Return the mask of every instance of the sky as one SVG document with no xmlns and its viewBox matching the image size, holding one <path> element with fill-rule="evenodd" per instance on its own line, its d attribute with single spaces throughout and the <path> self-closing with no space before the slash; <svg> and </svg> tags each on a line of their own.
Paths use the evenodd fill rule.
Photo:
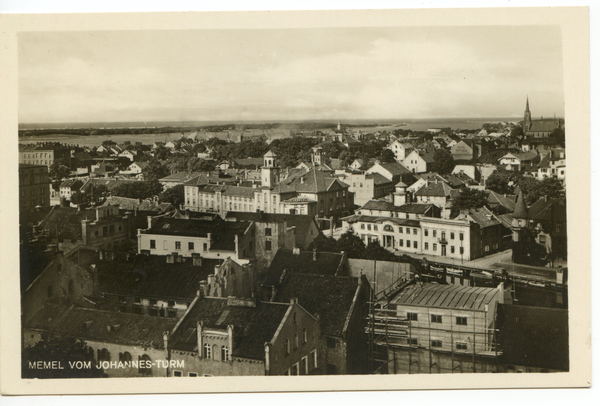
<svg viewBox="0 0 600 406">
<path fill-rule="evenodd" d="M 513 26 L 421 27 L 375 27 L 227 30 L 48 32 L 19 33 L 19 123 L 186 121 L 367 120 L 388 119 L 484 117 L 522 117 L 527 95 L 533 117 L 564 116 L 561 32 L 557 26 Z"/>
</svg>

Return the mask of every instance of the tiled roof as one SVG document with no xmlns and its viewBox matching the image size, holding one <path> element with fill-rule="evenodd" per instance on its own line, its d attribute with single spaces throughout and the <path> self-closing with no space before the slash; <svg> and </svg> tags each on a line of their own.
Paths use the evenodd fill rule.
<svg viewBox="0 0 600 406">
<path fill-rule="evenodd" d="M 514 211 L 515 207 L 515 200 L 493 191 L 489 191 L 488 198 L 488 203 L 491 204 L 497 204 L 502 206 L 508 210 L 510 211 Z"/>
<path fill-rule="evenodd" d="M 500 304 L 498 308 L 497 325 L 498 331 L 497 338 L 502 350 L 502 362 L 508 364 L 545 368 L 567 371 L 569 367 L 569 350 L 568 311 L 564 309 L 509 305 Z"/>
<path fill-rule="evenodd" d="M 393 176 L 398 175 L 408 174 L 412 172 L 401 164 L 396 162 L 391 162 L 393 163 L 389 163 L 379 164 L 380 166 L 390 172 Z"/>
<path fill-rule="evenodd" d="M 485 305 L 490 303 L 494 295 L 498 294 L 498 290 L 494 288 L 474 287 L 452 284 L 446 285 L 425 283 L 420 285 L 410 285 L 400 292 L 392 302 L 398 305 L 404 305 L 426 307 L 432 307 L 453 309 L 474 310 L 484 311 Z"/>
<path fill-rule="evenodd" d="M 490 210 L 485 207 L 482 207 L 477 209 L 469 209 L 469 217 L 481 227 L 486 227 L 495 226 L 501 223 L 496 219 L 494 215 Z"/>
<path fill-rule="evenodd" d="M 161 182 L 182 182 L 190 180 L 196 177 L 201 175 L 201 173 L 196 172 L 192 172 L 182 171 L 164 177 L 158 180 Z"/>
<path fill-rule="evenodd" d="M 365 215 L 350 215 L 352 216 L 345 217 L 341 219 L 351 224 L 358 222 L 372 223 L 376 223 L 380 224 L 386 222 L 391 222 L 398 225 L 403 225 L 413 227 L 420 227 L 420 223 L 418 220 L 406 219 L 402 219 L 394 217 L 373 216 Z"/>
<path fill-rule="evenodd" d="M 233 339 L 234 347 L 231 352 L 232 356 L 252 359 L 263 360 L 265 356 L 264 344 L 271 341 L 282 321 L 290 305 L 288 304 L 261 302 L 257 303 L 256 307 L 228 306 L 228 298 L 202 298 L 197 301 L 184 318 L 173 335 L 171 347 L 176 350 L 191 351 L 197 351 L 197 322 L 202 322 L 205 329 L 217 329 L 226 330 L 229 324 L 234 326 Z"/>
<path fill-rule="evenodd" d="M 195 220 L 169 218 L 161 217 L 152 220 L 152 226 L 148 234 L 199 237 L 207 237 L 208 233 L 212 233 L 212 237 L 216 238 L 219 234 L 230 235 L 226 232 L 231 231 L 237 233 L 243 233 L 250 223 L 246 222 L 231 222 L 217 221 Z"/>
<path fill-rule="evenodd" d="M 340 181 L 334 176 L 323 171 L 313 169 L 300 176 L 291 178 L 289 177 L 281 183 L 283 183 L 292 187 L 297 192 L 317 193 L 327 191 L 338 184 L 340 189 L 349 187 L 346 184 Z"/>
<path fill-rule="evenodd" d="M 312 224 L 316 225 L 314 216 L 295 214 L 296 215 L 288 214 L 275 213 L 228 212 L 225 219 L 229 221 L 244 221 L 248 222 L 252 221 L 270 223 L 277 223 L 285 221 L 288 227 L 296 227 L 296 235 L 299 239 L 307 235 Z"/>
<path fill-rule="evenodd" d="M 552 132 L 554 129 L 559 128 L 559 121 L 557 118 L 556 120 L 552 119 L 545 120 L 532 120 L 530 128 L 528 132 Z"/>
<path fill-rule="evenodd" d="M 378 173 L 374 173 L 366 175 L 366 179 L 374 179 L 374 183 L 375 185 L 379 185 L 384 184 L 391 183 L 392 181 L 386 178 L 380 174 Z"/>
<path fill-rule="evenodd" d="M 310 251 L 302 251 L 298 254 L 294 254 L 291 250 L 285 249 L 279 249 L 270 265 L 262 285 L 270 286 L 279 284 L 279 281 L 284 270 L 288 273 L 298 273 L 309 274 L 328 275 L 332 276 L 336 274 L 343 258 L 342 253 L 316 252 L 316 260 L 313 259 L 314 252 Z"/>
<path fill-rule="evenodd" d="M 147 346 L 159 349 L 164 349 L 163 332 L 173 330 L 178 320 L 173 318 L 156 317 L 126 313 L 71 307 L 60 321 L 54 325 L 50 324 L 47 329 L 60 336 L 67 336 L 87 340 L 125 345 Z"/>
<path fill-rule="evenodd" d="M 112 261 L 88 260 L 88 262 L 96 264 L 98 272 L 99 286 L 101 292 L 119 295 L 132 295 L 142 297 L 165 298 L 177 298 L 191 300 L 196 296 L 200 281 L 207 280 L 208 275 L 213 274 L 215 266 L 222 264 L 222 260 L 202 258 L 202 266 L 194 266 L 191 258 L 181 258 L 182 262 L 167 263 L 165 256 L 146 256 L 138 255 L 126 260 L 120 256 L 118 260 Z"/>
<path fill-rule="evenodd" d="M 550 198 L 546 199 L 542 197 L 528 208 L 529 218 L 533 220 L 544 221 L 563 222 L 567 220 L 566 201 L 565 199 L 555 198 Z"/>
<path fill-rule="evenodd" d="M 436 196 L 441 197 L 450 196 L 450 192 L 452 189 L 449 185 L 444 182 L 439 182 L 435 183 L 430 183 L 421 187 L 415 194 L 415 196 Z"/>
<path fill-rule="evenodd" d="M 287 303 L 293 298 L 298 298 L 298 303 L 313 315 L 319 315 L 321 323 L 321 330 L 323 334 L 342 337 L 345 322 L 351 307 L 358 285 L 358 278 L 352 277 L 329 276 L 309 274 L 288 273 L 277 290 L 274 301 Z"/>
<path fill-rule="evenodd" d="M 254 199 L 254 195 L 257 189 L 251 187 L 247 187 L 233 186 L 227 185 L 222 191 L 222 196 L 234 196 L 252 199 Z"/>
</svg>

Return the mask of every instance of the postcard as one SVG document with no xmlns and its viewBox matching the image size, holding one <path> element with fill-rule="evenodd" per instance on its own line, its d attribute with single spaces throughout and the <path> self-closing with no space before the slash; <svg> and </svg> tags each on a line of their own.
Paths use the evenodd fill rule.
<svg viewBox="0 0 600 406">
<path fill-rule="evenodd" d="M 535 8 L 95 14 L 0 15 L 2 64 L 3 201 L 1 316 L 2 393 L 11 395 L 247 392 L 586 387 L 591 385 L 589 125 L 589 21 L 586 7 Z"/>
</svg>

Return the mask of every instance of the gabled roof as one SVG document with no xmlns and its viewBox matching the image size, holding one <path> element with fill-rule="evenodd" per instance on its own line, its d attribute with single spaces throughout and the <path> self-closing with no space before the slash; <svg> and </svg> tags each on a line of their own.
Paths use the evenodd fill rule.
<svg viewBox="0 0 600 406">
<path fill-rule="evenodd" d="M 222 264 L 222 260 L 202 258 L 202 266 L 194 266 L 191 258 L 179 258 L 182 262 L 167 263 L 165 256 L 152 256 L 136 255 L 127 260 L 123 258 L 113 261 L 91 261 L 97 266 L 100 292 L 118 295 L 131 295 L 139 297 L 148 297 L 152 298 L 193 300 L 199 287 L 199 282 L 207 279 L 208 275 L 214 274 L 215 266 Z"/>
<path fill-rule="evenodd" d="M 60 188 L 69 188 L 73 190 L 77 190 L 83 186 L 83 181 L 82 181 L 78 179 L 68 179 L 61 183 Z"/>
<path fill-rule="evenodd" d="M 353 300 L 358 286 L 358 278 L 352 277 L 330 276 L 310 274 L 286 273 L 282 283 L 277 290 L 274 300 L 276 302 L 288 302 L 293 298 L 297 298 L 300 305 L 313 315 L 319 315 L 321 323 L 321 330 L 323 334 L 339 337 L 343 337 L 345 322 L 352 307 Z"/>
<path fill-rule="evenodd" d="M 375 185 L 387 184 L 393 182 L 382 175 L 378 173 L 373 173 L 371 174 L 366 175 L 366 179 L 373 179 Z"/>
<path fill-rule="evenodd" d="M 488 203 L 494 205 L 499 205 L 503 207 L 512 212 L 515 208 L 516 202 L 512 199 L 500 194 L 493 191 L 489 191 L 488 198 Z"/>
<path fill-rule="evenodd" d="M 316 260 L 314 260 L 314 252 L 310 251 L 302 251 L 298 254 L 294 254 L 293 251 L 286 249 L 279 249 L 270 265 L 262 285 L 272 286 L 278 285 L 282 274 L 284 270 L 288 273 L 299 273 L 308 274 L 327 275 L 334 276 L 342 263 L 344 257 L 342 253 L 316 252 Z"/>
<path fill-rule="evenodd" d="M 144 346 L 159 349 L 164 349 L 163 333 L 174 328 L 177 322 L 175 318 L 154 317 L 129 313 L 71 307 L 57 323 L 50 319 L 46 325 L 37 320 L 36 324 L 38 329 L 50 331 L 58 335 L 94 341 L 133 346 Z"/>
<path fill-rule="evenodd" d="M 203 174 L 198 172 L 194 172 L 180 171 L 182 172 L 177 172 L 159 179 L 160 182 L 182 182 L 193 179 Z"/>
<path fill-rule="evenodd" d="M 402 290 L 391 302 L 397 305 L 403 305 L 425 307 L 430 307 L 479 311 L 484 311 L 487 304 L 491 303 L 492 299 L 499 291 L 495 288 L 475 287 L 452 284 L 445 285 L 441 284 L 436 284 L 424 283 L 420 285 L 410 285 Z"/>
<path fill-rule="evenodd" d="M 428 183 L 427 185 L 423 185 L 415 194 L 415 196 L 424 196 L 445 197 L 450 196 L 452 188 L 444 182 L 436 182 L 434 183 Z"/>
<path fill-rule="evenodd" d="M 296 236 L 299 236 L 298 240 L 308 234 L 310 227 L 314 224 L 320 234 L 321 231 L 318 228 L 314 216 L 297 214 L 269 213 L 234 212 L 230 211 L 224 219 L 228 221 L 243 221 L 250 222 L 250 221 L 266 223 L 275 223 L 286 222 L 287 227 L 296 227 Z"/>
<path fill-rule="evenodd" d="M 471 220 L 477 223 L 481 228 L 493 226 L 500 224 L 500 223 L 495 217 L 493 213 L 486 207 L 482 207 L 475 209 L 469 209 L 468 216 Z"/>
<path fill-rule="evenodd" d="M 176 350 L 191 351 L 197 351 L 197 323 L 201 321 L 204 329 L 213 329 L 226 330 L 229 325 L 234 326 L 232 356 L 261 360 L 265 359 L 265 343 L 270 342 L 281 324 L 290 304 L 258 302 L 255 307 L 228 305 L 228 298 L 200 298 L 190 309 L 171 338 L 171 348 Z"/>
<path fill-rule="evenodd" d="M 292 187 L 296 192 L 317 193 L 333 190 L 346 188 L 349 187 L 334 176 L 323 171 L 312 169 L 311 170 L 302 175 L 293 178 L 289 177 L 282 182 L 283 183 Z"/>
<path fill-rule="evenodd" d="M 393 162 L 391 163 L 387 163 L 379 164 L 381 167 L 390 172 L 393 176 L 398 175 L 408 174 L 412 174 L 412 172 L 401 164 L 397 162 Z"/>
<path fill-rule="evenodd" d="M 529 129 L 527 132 L 551 132 L 556 129 L 560 127 L 559 120 L 557 119 L 544 119 L 542 120 L 533 120 Z"/>
<path fill-rule="evenodd" d="M 251 223 L 245 222 L 232 222 L 218 221 L 196 220 L 181 219 L 161 217 L 152 219 L 152 227 L 148 230 L 147 234 L 197 237 L 207 237 L 210 232 L 213 239 L 223 236 L 231 237 L 230 232 L 237 234 L 243 233 Z M 211 248 L 216 248 L 215 244 L 211 244 Z"/>
<path fill-rule="evenodd" d="M 542 197 L 528 208 L 529 219 L 540 221 L 563 222 L 567 220 L 566 201 L 564 198 L 546 198 Z"/>
</svg>

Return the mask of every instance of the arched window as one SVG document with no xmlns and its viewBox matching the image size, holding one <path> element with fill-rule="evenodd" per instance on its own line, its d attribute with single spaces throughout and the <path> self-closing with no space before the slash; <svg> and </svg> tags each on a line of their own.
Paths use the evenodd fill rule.
<svg viewBox="0 0 600 406">
<path fill-rule="evenodd" d="M 99 362 L 106 361 L 110 361 L 110 355 L 109 351 L 105 348 L 101 349 L 98 349 L 97 354 L 98 352 L 98 360 Z"/>
<path fill-rule="evenodd" d="M 299 344 L 298 339 L 298 333 L 295 333 L 294 336 L 294 348 L 298 348 Z"/>
<path fill-rule="evenodd" d="M 390 225 L 385 225 L 384 227 L 384 231 L 393 232 L 393 227 Z"/>
<path fill-rule="evenodd" d="M 290 343 L 289 339 L 286 339 L 285 342 L 285 348 L 286 354 L 289 354 L 290 352 Z"/>
<path fill-rule="evenodd" d="M 143 375 L 151 375 L 152 373 L 152 363 L 151 358 L 146 354 L 144 354 L 137 359 L 141 362 L 139 362 L 139 373 Z"/>
<path fill-rule="evenodd" d="M 203 357 L 206 359 L 211 359 L 211 348 L 210 344 L 206 343 L 204 345 L 204 352 Z"/>
<path fill-rule="evenodd" d="M 123 362 L 127 362 L 132 360 L 132 357 L 130 353 L 129 352 L 119 353 L 119 360 Z"/>
<path fill-rule="evenodd" d="M 307 341 L 307 331 L 305 327 L 303 330 L 303 343 L 306 343 Z"/>
<path fill-rule="evenodd" d="M 225 362 L 229 361 L 229 350 L 227 346 L 223 345 L 221 348 L 221 361 Z"/>
</svg>

